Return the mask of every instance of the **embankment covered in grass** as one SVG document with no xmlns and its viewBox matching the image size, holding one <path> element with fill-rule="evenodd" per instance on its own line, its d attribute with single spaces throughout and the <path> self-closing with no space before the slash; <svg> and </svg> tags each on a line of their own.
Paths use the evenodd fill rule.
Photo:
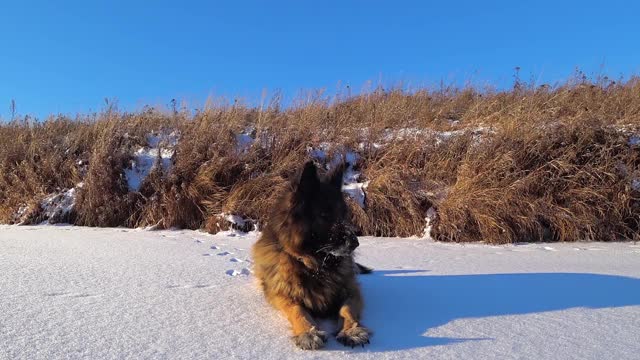
<svg viewBox="0 0 640 360">
<path fill-rule="evenodd" d="M 310 98 L 283 109 L 276 100 L 260 108 L 237 104 L 210 105 L 199 111 L 169 111 L 147 108 L 131 114 L 109 107 L 97 115 L 70 118 L 59 116 L 43 121 L 17 120 L 0 124 L 0 223 L 72 222 L 78 225 L 205 229 L 211 233 L 232 226 L 248 229 L 265 221 L 276 198 L 306 159 L 314 159 L 328 169 L 343 161 L 349 163 L 344 189 L 352 211 L 353 220 L 362 234 L 381 236 L 423 236 L 426 232 L 439 241 L 504 243 L 522 241 L 631 240 L 637 238 L 640 216 L 640 78 L 621 81 L 577 79 L 556 87 L 519 84 L 509 91 L 476 90 L 471 88 L 412 91 L 382 90 L 343 99 Z"/>
</svg>

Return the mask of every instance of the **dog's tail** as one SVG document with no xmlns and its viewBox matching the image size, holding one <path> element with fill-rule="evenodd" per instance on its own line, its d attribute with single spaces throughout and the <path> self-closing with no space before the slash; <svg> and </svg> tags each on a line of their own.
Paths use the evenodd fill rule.
<svg viewBox="0 0 640 360">
<path fill-rule="evenodd" d="M 355 263 L 357 272 L 360 274 L 369 274 L 373 272 L 373 269 L 365 266 L 361 264 L 357 263 Z"/>
</svg>

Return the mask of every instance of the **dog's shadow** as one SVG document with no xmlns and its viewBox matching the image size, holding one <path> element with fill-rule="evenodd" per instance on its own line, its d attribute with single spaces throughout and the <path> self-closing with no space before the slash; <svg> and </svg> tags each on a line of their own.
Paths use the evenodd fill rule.
<svg viewBox="0 0 640 360">
<path fill-rule="evenodd" d="M 488 338 L 453 338 L 431 337 L 423 335 L 429 329 L 463 318 L 478 318 L 505 315 L 527 314 L 581 307 L 594 308 L 603 308 L 640 305 L 640 279 L 619 276 L 577 273 L 539 273 L 460 275 L 429 275 L 426 271 L 412 270 L 376 271 L 372 274 L 359 276 L 366 305 L 362 322 L 375 332 L 367 350 L 376 352 L 393 351 L 470 341 L 493 340 Z"/>
</svg>

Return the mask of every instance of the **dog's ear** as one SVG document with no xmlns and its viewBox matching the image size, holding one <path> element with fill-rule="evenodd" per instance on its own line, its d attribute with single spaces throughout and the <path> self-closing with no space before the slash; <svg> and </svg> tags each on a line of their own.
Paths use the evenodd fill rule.
<svg viewBox="0 0 640 360">
<path fill-rule="evenodd" d="M 343 162 L 337 166 L 330 174 L 329 179 L 329 183 L 334 187 L 340 190 L 342 189 L 344 173 L 346 169 L 347 165 L 347 164 Z"/>
<path fill-rule="evenodd" d="M 319 182 L 316 165 L 312 161 L 308 161 L 304 166 L 296 186 L 296 193 L 298 196 L 305 197 L 310 194 L 311 194 L 314 189 L 316 189 Z"/>
</svg>

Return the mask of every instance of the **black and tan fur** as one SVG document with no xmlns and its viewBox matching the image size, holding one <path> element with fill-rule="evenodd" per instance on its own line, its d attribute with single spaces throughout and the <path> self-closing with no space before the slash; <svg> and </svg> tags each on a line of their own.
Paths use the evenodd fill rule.
<svg viewBox="0 0 640 360">
<path fill-rule="evenodd" d="M 360 324 L 363 301 L 356 277 L 356 273 L 364 273 L 372 271 L 354 262 L 353 251 L 358 245 L 358 241 L 347 223 L 347 207 L 341 191 L 343 170 L 339 169 L 324 178 L 319 177 L 315 165 L 310 162 L 305 165 L 299 178 L 279 201 L 260 238 L 253 247 L 253 256 L 255 263 L 255 273 L 260 282 L 267 300 L 276 308 L 283 312 L 292 325 L 294 344 L 303 349 L 317 349 L 322 347 L 327 339 L 327 334 L 317 328 L 314 318 L 338 318 L 340 324 L 336 339 L 346 346 L 363 346 L 369 343 L 370 331 Z"/>
</svg>

